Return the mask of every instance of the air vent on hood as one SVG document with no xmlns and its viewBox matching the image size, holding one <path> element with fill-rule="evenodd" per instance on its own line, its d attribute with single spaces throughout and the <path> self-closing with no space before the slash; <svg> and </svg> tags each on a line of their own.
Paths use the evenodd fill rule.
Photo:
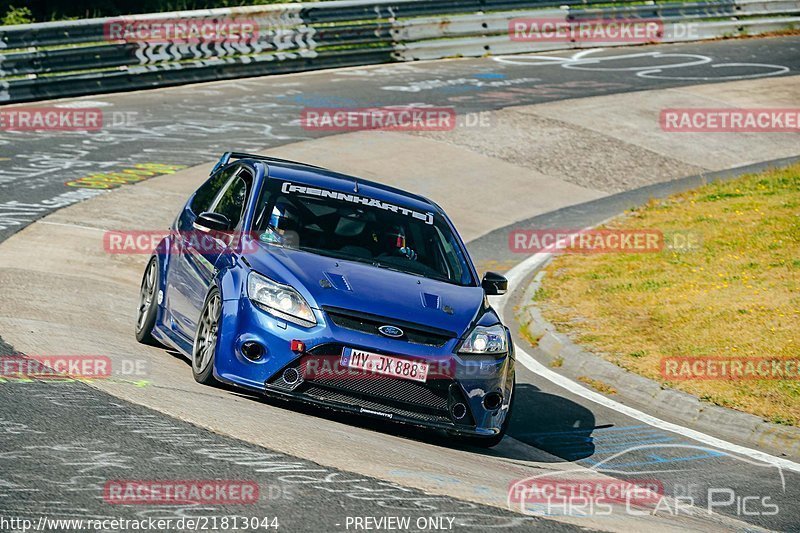
<svg viewBox="0 0 800 533">
<path fill-rule="evenodd" d="M 345 291 L 351 291 L 352 289 L 348 281 L 343 275 L 329 272 L 324 272 L 325 277 L 330 281 L 333 286 L 337 289 Z"/>
<path fill-rule="evenodd" d="M 422 299 L 422 303 L 424 307 L 432 309 L 439 309 L 440 301 L 439 296 L 434 294 L 424 292 L 421 293 Z"/>
</svg>

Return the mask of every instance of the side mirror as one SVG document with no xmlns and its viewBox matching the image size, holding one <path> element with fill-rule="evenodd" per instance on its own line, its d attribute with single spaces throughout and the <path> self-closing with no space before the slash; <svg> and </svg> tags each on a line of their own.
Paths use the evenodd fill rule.
<svg viewBox="0 0 800 533">
<path fill-rule="evenodd" d="M 197 216 L 193 224 L 196 229 L 207 231 L 226 231 L 230 229 L 230 220 L 222 214 L 210 212 L 204 212 Z"/>
<path fill-rule="evenodd" d="M 482 279 L 481 285 L 487 295 L 491 296 L 496 295 L 502 295 L 506 293 L 508 289 L 508 280 L 502 275 L 492 272 L 487 272 Z"/>
</svg>

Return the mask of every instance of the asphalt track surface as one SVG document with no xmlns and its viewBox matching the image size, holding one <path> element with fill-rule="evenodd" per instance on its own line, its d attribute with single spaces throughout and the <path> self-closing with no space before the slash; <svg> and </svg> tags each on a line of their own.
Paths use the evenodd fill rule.
<svg viewBox="0 0 800 533">
<path fill-rule="evenodd" d="M 76 190 L 63 183 L 97 172 L 120 170 L 138 163 L 193 165 L 211 160 L 227 149 L 252 150 L 294 142 L 319 135 L 302 129 L 297 122 L 301 108 L 408 104 L 447 105 L 465 113 L 571 98 L 783 74 L 800 70 L 800 38 L 784 38 L 636 48 L 644 54 L 610 70 L 600 70 L 610 62 L 579 70 L 556 65 L 536 67 L 482 59 L 395 65 L 298 76 L 250 79 L 154 91 L 98 96 L 73 101 L 112 102 L 114 111 L 131 114 L 136 123 L 93 134 L 1 133 L 0 138 L 0 237 L 5 238 L 67 200 L 54 200 Z M 519 530 L 539 527 L 567 531 L 575 527 L 556 521 L 524 517 L 500 509 L 438 496 L 333 469 L 288 456 L 260 457 L 270 451 L 213 433 L 113 397 L 85 385 L 50 382 L 11 382 L 0 385 L 0 514 L 33 517 L 127 517 L 201 515 L 212 512 L 195 506 L 189 509 L 108 506 L 98 490 L 107 479 L 190 478 L 254 479 L 273 497 L 244 511 L 238 505 L 230 514 L 278 517 L 284 531 L 344 531 L 346 516 L 454 517 L 457 531 L 482 531 L 492 527 Z M 609 470 L 624 478 L 658 478 L 668 494 L 692 496 L 695 505 L 704 508 L 709 488 L 730 489 L 736 501 L 716 512 L 759 527 L 785 531 L 800 530 L 800 474 L 746 462 L 671 432 L 659 430 L 565 391 L 517 364 L 517 403 L 508 435 L 528 446 L 549 453 L 554 460 Z M 525 223 L 557 222 L 563 226 L 597 222 L 642 196 L 633 191 L 543 216 Z M 491 233 L 468 244 L 476 261 L 509 254 L 504 241 Z M 368 428 L 420 438 L 412 432 L 367 420 L 354 422 Z M 712 58 L 702 64 L 659 70 L 658 65 L 693 62 L 688 56 Z M 619 67 L 654 66 L 646 77 Z M 765 514 L 764 496 L 781 508 L 777 514 Z M 743 514 L 741 505 L 749 496 L 750 510 L 759 514 Z M 655 193 L 666 194 L 679 185 L 664 185 Z M 669 420 L 670 413 L 652 413 Z M 217 506 L 212 514 L 227 514 Z"/>
<path fill-rule="evenodd" d="M 78 132 L 0 132 L 0 239 L 5 238 L 32 220 L 91 191 L 70 187 L 63 184 L 91 174 L 124 170 L 138 163 L 180 164 L 190 166 L 216 159 L 222 152 L 234 149 L 243 151 L 274 147 L 331 133 L 304 130 L 300 125 L 301 109 L 308 107 L 355 107 L 421 104 L 453 107 L 460 114 L 574 98 L 741 79 L 762 78 L 796 72 L 800 66 L 800 38 L 790 37 L 781 39 L 741 40 L 603 50 L 591 57 L 626 55 L 627 59 L 568 65 L 529 64 L 514 57 L 514 63 L 497 61 L 490 58 L 398 64 L 370 68 L 315 72 L 292 76 L 263 77 L 75 99 L 54 103 L 67 106 L 98 106 L 109 115 L 104 130 L 89 134 Z"/>
<path fill-rule="evenodd" d="M 277 520 L 279 531 L 346 531 L 348 516 L 412 516 L 411 531 L 428 530 L 427 523 L 416 520 L 440 520 L 454 531 L 527 530 L 534 524 L 543 531 L 578 531 L 577 527 L 523 516 L 501 509 L 428 494 L 375 479 L 325 467 L 305 460 L 274 453 L 254 445 L 215 434 L 112 397 L 82 384 L 37 381 L 0 388 L 0 400 L 4 406 L 0 427 L 0 435 L 3 484 L 0 488 L 0 512 L 6 517 L 30 518 L 35 524 L 39 517 L 97 519 L 127 518 L 135 521 L 150 518 L 172 519 L 175 530 L 180 517 L 218 519 L 224 516 Z M 255 481 L 259 486 L 259 502 L 252 505 L 213 505 L 191 504 L 163 506 L 109 504 L 101 497 L 108 479 L 164 480 L 210 479 Z M 251 528 L 255 531 L 276 531 L 272 528 Z M 213 530 L 232 530 L 220 527 Z"/>
</svg>

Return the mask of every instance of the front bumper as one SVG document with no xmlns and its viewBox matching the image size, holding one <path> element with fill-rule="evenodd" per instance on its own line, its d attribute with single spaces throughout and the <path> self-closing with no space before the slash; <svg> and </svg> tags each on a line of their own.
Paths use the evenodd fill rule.
<svg viewBox="0 0 800 533">
<path fill-rule="evenodd" d="M 456 434 L 490 437 L 499 433 L 508 411 L 508 402 L 514 369 L 513 353 L 503 357 L 464 358 L 454 353 L 458 339 L 454 337 L 439 347 L 369 334 L 337 325 L 323 311 L 315 310 L 317 325 L 310 328 L 301 327 L 274 317 L 253 304 L 246 298 L 224 301 L 214 372 L 218 380 L 278 398 L 295 400 L 339 411 L 429 428 L 444 429 Z M 354 376 L 308 375 L 305 363 L 310 356 L 338 361 L 345 347 L 428 362 L 432 367 L 449 369 L 446 373 L 435 375 L 424 383 L 382 376 L 376 379 Z M 251 361 L 242 354 L 242 345 L 246 342 L 257 342 L 266 348 L 266 354 L 257 361 Z M 500 393 L 504 399 L 500 408 L 487 410 L 483 403 L 484 397 L 491 393 Z M 289 385 L 283 377 L 287 369 L 296 369 L 303 379 Z M 292 339 L 302 341 L 306 347 L 305 353 L 294 353 L 290 347 Z M 454 415 L 455 404 L 463 404 L 466 414 L 458 418 Z"/>
</svg>

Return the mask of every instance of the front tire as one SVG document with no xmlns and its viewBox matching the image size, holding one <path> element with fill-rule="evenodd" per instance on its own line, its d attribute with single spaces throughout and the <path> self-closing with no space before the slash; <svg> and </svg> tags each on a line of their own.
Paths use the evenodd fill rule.
<svg viewBox="0 0 800 533">
<path fill-rule="evenodd" d="M 161 344 L 151 335 L 156 321 L 158 306 L 156 295 L 159 289 L 159 265 L 156 257 L 152 257 L 148 263 L 143 276 L 140 289 L 140 295 L 136 327 L 136 337 L 138 342 L 153 346 L 161 346 Z"/>
<path fill-rule="evenodd" d="M 221 315 L 222 303 L 220 291 L 214 286 L 207 296 L 202 310 L 194 340 L 192 354 L 192 370 L 194 378 L 198 383 L 215 386 L 220 383 L 213 377 L 213 370 L 217 344 L 219 324 Z"/>
</svg>

